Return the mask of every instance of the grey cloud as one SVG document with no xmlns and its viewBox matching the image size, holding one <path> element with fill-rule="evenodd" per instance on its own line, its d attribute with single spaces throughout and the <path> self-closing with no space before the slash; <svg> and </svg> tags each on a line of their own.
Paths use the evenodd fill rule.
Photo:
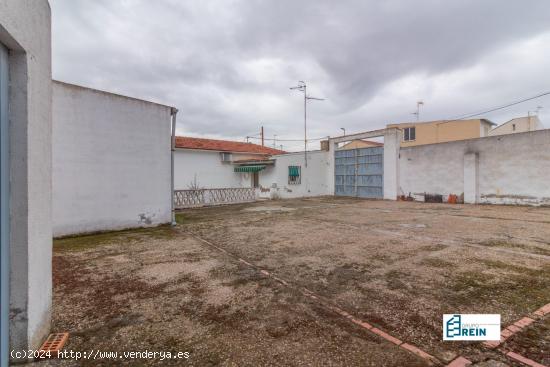
<svg viewBox="0 0 550 367">
<path fill-rule="evenodd" d="M 273 133 L 294 138 L 301 136 L 299 98 L 287 89 L 298 79 L 305 79 L 310 83 L 312 92 L 326 97 L 328 101 L 312 106 L 312 134 L 336 134 L 341 124 L 365 130 L 395 118 L 406 118 L 420 95 L 390 103 L 391 112 L 370 104 L 387 86 L 410 75 L 421 74 L 426 77 L 415 87 L 420 91 L 429 90 L 438 76 L 492 63 L 530 76 L 506 85 L 494 74 L 480 75 L 474 90 L 456 89 L 454 98 L 433 96 L 439 106 L 431 111 L 438 118 L 484 107 L 480 102 L 493 103 L 505 102 L 512 96 L 539 92 L 541 76 L 533 75 L 520 60 L 495 60 L 488 56 L 512 44 L 520 44 L 550 31 L 550 3 L 544 0 L 516 1 L 440 1 L 430 0 L 408 1 L 296 1 L 286 0 L 270 1 L 250 0 L 183 2 L 174 0 L 154 1 L 95 1 L 51 0 L 53 19 L 54 59 L 54 78 L 175 105 L 182 111 L 183 133 L 236 137 L 258 130 L 259 121 L 265 121 Z M 279 60 L 272 70 L 249 70 L 251 64 L 262 60 Z M 485 101 L 477 101 L 466 94 L 486 94 L 488 88 L 494 95 Z M 270 108 L 268 101 L 282 101 L 280 106 Z M 548 48 L 538 50 L 550 57 Z"/>
</svg>

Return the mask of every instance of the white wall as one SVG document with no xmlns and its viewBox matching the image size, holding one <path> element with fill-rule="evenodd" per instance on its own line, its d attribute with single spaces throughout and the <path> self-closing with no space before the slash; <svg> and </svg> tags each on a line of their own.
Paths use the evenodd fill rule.
<svg viewBox="0 0 550 367">
<path fill-rule="evenodd" d="M 51 23 L 49 3 L 45 0 L 0 0 L 0 42 L 9 49 L 10 88 L 9 93 L 10 143 L 10 244 L 11 248 L 10 305 L 10 349 L 37 349 L 49 331 L 51 307 L 51 254 L 52 248 L 51 215 Z"/>
<path fill-rule="evenodd" d="M 401 148 L 399 161 L 400 173 L 400 187 L 403 193 L 421 194 L 425 192 L 445 195 L 465 193 L 465 201 L 500 204 L 531 204 L 535 205 L 550 204 L 550 130 L 536 131 L 453 142 L 405 148 Z"/>
<path fill-rule="evenodd" d="M 419 200 L 424 200 L 423 193 L 442 194 L 446 199 L 449 194 L 464 195 L 466 203 L 523 204 L 550 204 L 550 129 L 531 132 L 411 147 L 400 148 L 401 132 L 395 129 L 387 129 L 364 134 L 384 134 L 384 199 L 395 200 L 398 195 L 410 193 Z M 330 151 L 317 151 L 308 153 L 308 168 L 304 167 L 304 152 L 274 155 L 275 165 L 269 166 L 260 172 L 260 198 L 291 198 L 334 194 L 334 140 L 331 140 Z M 188 165 L 204 171 L 203 176 L 207 182 L 213 182 L 210 187 L 218 187 L 222 185 L 238 185 L 240 181 L 234 181 L 233 166 L 227 165 L 226 177 L 222 177 L 218 152 L 210 156 L 210 162 L 203 153 L 200 158 L 190 155 Z M 288 185 L 288 169 L 291 165 L 301 167 L 302 172 L 301 185 Z M 207 175 L 208 171 L 213 171 L 212 166 L 216 167 L 217 177 Z M 247 177 L 244 187 L 249 187 L 249 177 Z M 203 182 L 202 187 L 209 187 Z"/>
<path fill-rule="evenodd" d="M 400 179 L 400 171 L 397 163 L 399 158 L 399 151 L 402 139 L 402 131 L 394 128 L 392 129 L 386 129 L 384 132 L 384 161 L 383 192 L 384 199 L 389 200 L 396 200 L 399 193 L 399 188 L 398 184 Z"/>
<path fill-rule="evenodd" d="M 170 188 L 170 125 L 171 107 L 59 82 L 54 82 L 53 89 L 53 234 L 57 236 L 96 231 L 155 225 L 169 222 L 171 217 Z"/>
<path fill-rule="evenodd" d="M 196 178 L 196 183 L 199 188 L 230 188 L 251 187 L 252 183 L 250 174 L 238 173 L 234 172 L 234 165 L 228 162 L 221 162 L 220 152 L 203 150 L 177 149 L 175 153 L 175 190 L 181 190 L 190 189 Z M 251 155 L 232 153 L 232 159 L 236 160 L 243 159 Z"/>
<path fill-rule="evenodd" d="M 269 196 L 277 198 L 290 198 L 329 195 L 333 194 L 333 187 L 330 183 L 334 181 L 333 172 L 330 168 L 331 161 L 329 154 L 333 154 L 333 152 L 323 151 L 314 151 L 307 154 L 308 165 L 305 167 L 304 153 L 302 152 L 277 155 L 271 157 L 276 160 L 274 167 L 268 167 L 260 172 L 259 181 L 262 188 L 270 188 L 270 193 L 261 193 L 261 196 Z M 301 183 L 296 185 L 288 185 L 288 166 L 301 166 Z"/>
</svg>

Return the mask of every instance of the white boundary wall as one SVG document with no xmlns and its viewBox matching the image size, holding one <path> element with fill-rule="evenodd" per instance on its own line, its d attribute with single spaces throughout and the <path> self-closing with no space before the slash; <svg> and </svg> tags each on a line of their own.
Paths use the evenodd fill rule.
<svg viewBox="0 0 550 367">
<path fill-rule="evenodd" d="M 441 194 L 445 201 L 449 194 L 464 195 L 465 203 L 550 205 L 550 130 L 543 130 L 459 141 L 401 148 L 402 133 L 397 129 L 383 129 L 330 140 L 330 150 L 308 152 L 308 168 L 305 167 L 303 152 L 274 155 L 275 164 L 260 172 L 259 198 L 293 198 L 313 196 L 334 195 L 334 151 L 336 143 L 355 138 L 366 138 L 384 135 L 384 199 L 395 200 L 398 195 L 411 193 L 418 200 L 424 200 L 424 193 Z M 227 177 L 219 179 L 213 176 L 208 178 L 206 187 L 226 186 L 249 187 L 249 179 L 240 182 L 232 171 L 233 165 L 227 165 Z M 218 153 L 213 153 L 210 163 L 203 159 L 187 158 L 194 160 L 194 166 L 200 166 L 203 171 L 218 171 L 217 175 L 222 174 Z M 301 184 L 288 185 L 288 166 L 301 166 Z"/>
<path fill-rule="evenodd" d="M 305 163 L 304 152 L 282 154 L 272 156 L 276 164 L 272 167 L 267 167 L 261 172 L 259 177 L 261 189 L 260 192 L 260 197 L 281 198 L 291 198 L 315 196 L 329 195 L 333 195 L 333 186 L 329 183 L 335 179 L 331 165 L 330 155 L 334 152 L 322 151 L 312 151 L 307 153 L 307 160 L 308 164 L 305 168 Z M 288 185 L 288 166 L 301 166 L 301 184 Z"/>
<path fill-rule="evenodd" d="M 550 129 L 529 132 L 413 147 L 401 148 L 399 163 L 399 185 L 402 193 L 406 194 L 411 193 L 421 198 L 424 192 L 444 195 L 444 199 L 449 194 L 464 194 L 466 203 L 550 205 Z"/>
<path fill-rule="evenodd" d="M 170 167 L 171 107 L 55 81 L 53 87 L 53 235 L 58 236 L 97 231 L 156 225 L 171 222 L 170 186 L 171 178 Z"/>
</svg>

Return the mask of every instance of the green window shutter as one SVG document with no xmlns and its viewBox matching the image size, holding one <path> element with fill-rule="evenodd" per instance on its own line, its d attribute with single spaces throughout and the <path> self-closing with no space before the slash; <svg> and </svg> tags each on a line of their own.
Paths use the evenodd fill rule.
<svg viewBox="0 0 550 367">
<path fill-rule="evenodd" d="M 300 171 L 299 167 L 295 166 L 289 166 L 289 176 L 291 177 L 295 177 L 300 176 Z"/>
<path fill-rule="evenodd" d="M 234 167 L 234 172 L 239 172 L 243 173 L 252 172 L 258 172 L 262 170 L 267 166 L 263 165 L 254 165 L 252 166 L 240 166 Z"/>
</svg>

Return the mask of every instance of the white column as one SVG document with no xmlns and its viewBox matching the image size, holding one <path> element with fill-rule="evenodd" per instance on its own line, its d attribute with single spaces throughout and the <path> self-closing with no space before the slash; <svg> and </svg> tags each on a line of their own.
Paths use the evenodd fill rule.
<svg viewBox="0 0 550 367">
<path fill-rule="evenodd" d="M 479 157 L 478 153 L 466 153 L 464 156 L 464 203 L 474 204 L 479 202 L 479 180 L 478 176 L 479 168 Z"/>
<path fill-rule="evenodd" d="M 384 199 L 389 200 L 396 200 L 399 193 L 399 152 L 402 133 L 397 129 L 387 129 L 384 134 L 384 173 L 383 178 L 384 190 Z"/>
<path fill-rule="evenodd" d="M 328 177 L 326 177 L 328 184 L 327 186 L 329 195 L 335 195 L 335 158 L 334 158 L 336 147 L 334 140 L 330 139 L 329 140 L 328 162 L 327 173 Z"/>
</svg>

